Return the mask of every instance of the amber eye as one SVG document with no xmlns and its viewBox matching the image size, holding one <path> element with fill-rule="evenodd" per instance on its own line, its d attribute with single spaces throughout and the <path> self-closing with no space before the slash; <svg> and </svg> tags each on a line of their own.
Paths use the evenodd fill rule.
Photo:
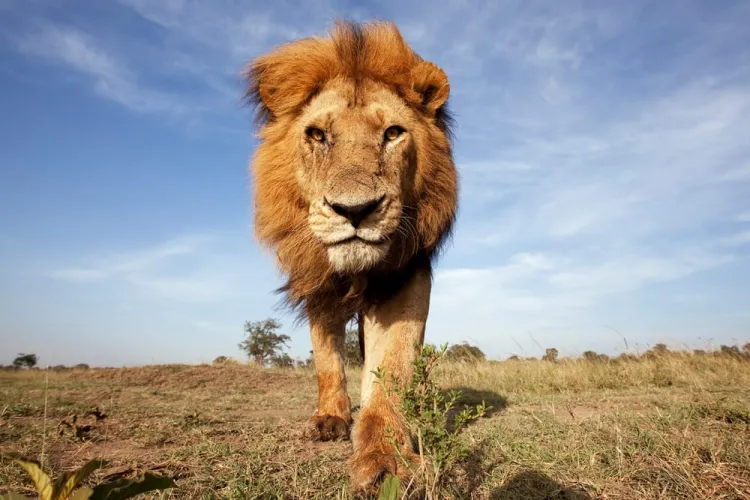
<svg viewBox="0 0 750 500">
<path fill-rule="evenodd" d="M 385 130 L 384 138 L 388 141 L 392 141 L 398 138 L 405 130 L 398 126 L 392 126 Z"/>
<path fill-rule="evenodd" d="M 323 142 L 325 139 L 325 133 L 321 130 L 317 128 L 313 127 L 311 127 L 307 129 L 307 135 L 314 140 L 318 142 Z"/>
</svg>

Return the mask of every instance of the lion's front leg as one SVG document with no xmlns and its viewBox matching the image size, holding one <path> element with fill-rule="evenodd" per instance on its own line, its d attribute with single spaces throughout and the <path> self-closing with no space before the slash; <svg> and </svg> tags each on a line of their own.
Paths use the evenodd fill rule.
<svg viewBox="0 0 750 500">
<path fill-rule="evenodd" d="M 310 420 L 307 433 L 315 440 L 320 440 L 324 441 L 349 438 L 349 430 L 352 420 L 351 416 L 350 401 L 347 392 L 344 360 L 345 318 L 327 318 L 311 315 L 309 319 L 314 362 L 318 383 L 318 404 L 316 413 Z"/>
<path fill-rule="evenodd" d="M 392 374 L 403 383 L 410 381 L 413 370 L 413 365 L 423 341 L 426 321 L 428 315 L 431 281 L 429 270 L 418 270 L 407 286 L 386 303 L 372 308 L 365 316 L 365 358 L 361 394 L 361 409 L 352 433 L 354 453 L 350 461 L 351 482 L 353 489 L 359 491 L 371 489 L 385 474 L 392 473 L 403 477 L 408 475 L 403 463 L 397 458 L 393 444 L 386 435 L 386 427 L 392 431 L 404 456 L 413 458 L 411 438 L 398 409 L 398 403 L 394 395 L 388 396 L 372 374 L 379 366 L 385 370 L 388 380 Z"/>
</svg>

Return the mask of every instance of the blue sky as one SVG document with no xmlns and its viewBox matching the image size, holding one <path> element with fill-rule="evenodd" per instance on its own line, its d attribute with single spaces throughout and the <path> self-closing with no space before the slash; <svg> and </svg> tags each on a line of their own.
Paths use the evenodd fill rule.
<svg viewBox="0 0 750 500">
<path fill-rule="evenodd" d="M 457 118 L 456 158 L 461 177 L 461 209 L 454 240 L 438 264 L 427 341 L 476 342 L 489 356 L 539 355 L 543 345 L 573 355 L 588 349 L 616 353 L 628 346 L 642 350 L 657 342 L 702 347 L 750 340 L 750 2 L 662 1 L 658 2 L 436 1 L 426 10 L 421 2 L 352 3 L 328 0 L 263 2 L 147 0 L 0 0 L 0 361 L 8 364 L 17 352 L 36 352 L 44 364 L 87 362 L 96 365 L 210 361 L 218 355 L 238 356 L 244 320 L 279 317 L 293 338 L 291 354 L 305 357 L 311 346 L 304 326 L 295 329 L 272 291 L 281 283 L 270 257 L 253 242 L 247 163 L 255 145 L 250 110 L 241 105 L 243 64 L 280 42 L 328 30 L 334 17 L 395 20 L 418 52 L 445 68 L 452 83 L 452 107 Z"/>
</svg>

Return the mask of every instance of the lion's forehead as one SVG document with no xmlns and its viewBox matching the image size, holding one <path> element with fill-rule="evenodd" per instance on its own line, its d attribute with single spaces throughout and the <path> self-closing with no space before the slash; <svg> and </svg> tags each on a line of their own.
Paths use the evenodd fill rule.
<svg viewBox="0 0 750 500">
<path fill-rule="evenodd" d="M 330 83 L 312 99 L 301 115 L 298 123 L 304 129 L 311 125 L 325 128 L 336 122 L 342 125 L 343 129 L 354 132 L 363 128 L 355 125 L 366 125 L 365 129 L 379 129 L 394 123 L 402 124 L 411 119 L 410 109 L 398 95 L 383 86 L 372 83 L 355 88 L 356 84 L 351 81 L 338 81 Z"/>
</svg>

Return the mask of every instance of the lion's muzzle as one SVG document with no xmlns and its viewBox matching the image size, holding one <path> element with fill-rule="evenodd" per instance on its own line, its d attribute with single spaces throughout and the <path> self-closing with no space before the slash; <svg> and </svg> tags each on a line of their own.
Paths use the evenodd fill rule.
<svg viewBox="0 0 750 500">
<path fill-rule="evenodd" d="M 385 199 L 384 194 L 376 198 L 367 199 L 363 201 L 357 200 L 352 201 L 352 197 L 347 197 L 339 201 L 330 201 L 328 197 L 324 198 L 324 203 L 332 209 L 337 214 L 347 219 L 352 226 L 356 229 L 361 225 L 359 224 L 372 214 L 381 206 Z"/>
</svg>

